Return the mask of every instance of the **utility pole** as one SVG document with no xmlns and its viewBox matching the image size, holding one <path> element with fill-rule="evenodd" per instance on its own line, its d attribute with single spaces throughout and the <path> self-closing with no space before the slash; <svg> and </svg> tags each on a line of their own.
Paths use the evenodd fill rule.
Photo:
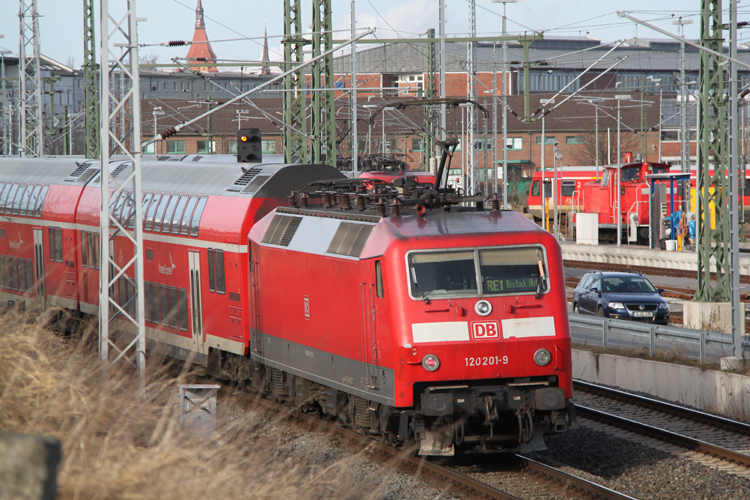
<svg viewBox="0 0 750 500">
<path fill-rule="evenodd" d="M 356 42 L 352 42 L 351 51 L 351 139 L 352 165 L 352 170 L 355 176 L 358 171 L 358 125 L 357 120 L 358 116 L 357 109 L 357 77 L 356 54 Z M 356 13 L 355 0 L 351 0 L 351 37 L 356 38 Z"/>
<path fill-rule="evenodd" d="M 0 103 L 3 120 L 2 130 L 3 148 L 0 154 L 7 156 L 11 154 L 11 147 L 9 134 L 11 115 L 10 104 L 10 100 L 6 90 L 6 78 L 5 55 L 12 52 L 8 50 L 0 50 L 0 78 L 1 86 L 0 95 L 2 95 L 2 103 Z M 1 34 L 0 38 L 4 38 Z"/>
<path fill-rule="evenodd" d="M 472 106 L 467 110 L 468 116 L 468 141 L 463 142 L 468 143 L 463 146 L 468 147 L 466 171 L 470 180 L 465 186 L 468 194 L 473 195 L 477 194 L 476 190 L 477 184 L 476 180 L 475 153 L 474 145 L 477 113 L 475 108 Z M 467 74 L 467 98 L 471 100 L 476 100 L 475 76 L 476 70 L 476 60 L 475 41 L 469 41 L 467 44 L 467 61 L 468 65 Z M 468 25 L 469 37 L 476 38 L 476 0 L 469 0 L 468 5 Z M 472 188 L 469 190 L 469 183 Z"/>
<path fill-rule="evenodd" d="M 84 156 L 89 159 L 98 158 L 100 145 L 99 90 L 97 79 L 99 72 L 99 66 L 96 62 L 95 46 L 95 25 L 94 0 L 84 0 L 84 61 L 83 68 L 84 114 Z"/>
<path fill-rule="evenodd" d="M 19 94 L 20 106 L 19 129 L 20 157 L 33 156 L 40 157 L 43 153 L 43 142 L 42 97 L 40 59 L 39 28 L 37 0 L 19 0 L 19 23 L 20 29 L 19 48 Z M 30 49 L 31 54 L 27 54 Z"/>
<path fill-rule="evenodd" d="M 690 171 L 690 134 L 689 132 L 687 106 L 688 108 L 687 93 L 685 75 L 685 44 L 683 40 L 680 40 L 680 99 L 681 103 L 680 112 L 680 128 L 681 150 L 681 170 L 684 174 Z M 692 20 L 684 20 L 681 18 L 672 22 L 673 25 L 679 25 L 680 37 L 684 40 L 684 26 L 694 23 Z"/>
<path fill-rule="evenodd" d="M 508 174 L 507 141 L 507 97 L 508 93 L 507 76 L 508 71 L 507 64 L 507 40 L 502 40 L 502 47 L 502 123 L 502 145 L 503 179 L 502 198 L 504 207 L 508 208 L 508 187 L 509 183 Z M 506 19 L 506 7 L 507 3 L 516 3 L 518 0 L 493 0 L 493 2 L 498 2 L 503 3 L 502 32 L 503 37 L 507 34 Z M 493 78 L 495 77 L 494 72 L 494 50 L 493 53 Z M 497 163 L 495 155 L 495 168 Z M 497 87 L 493 82 L 493 88 Z M 524 91 L 528 93 L 528 87 Z M 497 137 L 497 133 L 495 129 L 495 137 Z"/>
<path fill-rule="evenodd" d="M 123 358 L 138 369 L 140 394 L 145 397 L 146 346 L 143 279 L 143 256 L 141 166 L 141 127 L 140 82 L 138 52 L 137 22 L 146 20 L 136 18 L 136 0 L 126 0 L 126 12 L 124 17 L 119 9 L 110 12 L 108 0 L 101 0 L 100 9 L 101 35 L 100 58 L 101 109 L 100 180 L 101 205 L 100 222 L 100 253 L 101 257 L 99 308 L 99 356 L 104 370 Z M 125 192 L 128 200 L 135 207 L 132 233 L 109 212 L 110 200 L 116 198 Z M 110 336 L 110 324 L 115 318 L 129 324 L 128 330 L 134 332 L 134 339 L 120 350 Z M 109 165 L 110 156 L 118 143 L 129 163 L 117 178 L 112 177 Z M 119 94 L 111 88 L 109 75 L 117 69 L 124 75 L 127 89 L 121 87 Z M 126 303 L 121 296 L 117 302 L 114 291 L 119 284 L 133 291 Z M 124 133 L 118 134 L 115 118 L 119 116 L 124 124 L 128 110 L 131 117 Z M 119 236 L 118 245 L 126 251 L 114 255 L 111 250 L 115 236 Z M 121 58 L 113 53 L 114 46 L 125 48 Z M 110 346 L 118 352 L 113 361 L 109 354 Z M 122 254 L 134 256 L 127 261 L 122 258 Z M 110 40 L 110 33 L 122 41 Z"/>
<path fill-rule="evenodd" d="M 446 96 L 446 92 L 445 88 L 446 84 L 445 75 L 446 58 L 445 45 L 446 31 L 445 4 L 445 0 L 439 0 L 439 25 L 440 47 L 440 67 L 439 97 L 443 100 Z M 440 141 L 446 141 L 446 104 L 442 103 L 440 106 Z M 437 182 L 442 182 L 439 178 Z"/>
<path fill-rule="evenodd" d="M 422 162 L 423 168 L 427 171 L 431 171 L 431 162 L 434 153 L 435 145 L 432 139 L 436 131 L 435 123 L 431 114 L 431 106 L 426 104 L 423 108 L 423 122 L 424 126 L 432 134 L 422 133 Z M 436 59 L 435 42 L 431 40 L 428 44 L 427 70 L 426 79 L 424 83 L 424 97 L 427 99 L 434 99 L 437 90 L 436 73 Z M 435 29 L 428 29 L 427 35 L 430 40 L 435 38 Z"/>
<path fill-rule="evenodd" d="M 312 65 L 312 78 L 310 87 L 312 103 L 311 132 L 311 163 L 323 163 L 323 155 L 325 151 L 325 163 L 336 168 L 336 145 L 334 97 L 333 56 L 328 55 Z M 331 0 L 313 0 L 312 57 L 317 57 L 333 48 Z"/>
<path fill-rule="evenodd" d="M 744 333 L 744 306 L 740 300 L 739 224 L 739 213 L 740 208 L 739 195 L 739 126 L 738 77 L 737 64 L 730 60 L 729 67 L 729 158 L 728 166 L 729 176 L 729 218 L 730 284 L 730 304 L 732 317 L 733 357 L 744 357 L 744 350 L 742 344 Z M 736 59 L 738 42 L 737 29 L 738 25 L 737 12 L 738 0 L 730 0 L 729 19 L 729 54 L 732 59 Z"/>
</svg>

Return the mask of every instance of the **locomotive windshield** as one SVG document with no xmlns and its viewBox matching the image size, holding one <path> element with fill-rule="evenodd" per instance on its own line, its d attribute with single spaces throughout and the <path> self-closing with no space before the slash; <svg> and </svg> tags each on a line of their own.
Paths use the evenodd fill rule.
<svg viewBox="0 0 750 500">
<path fill-rule="evenodd" d="M 629 182 L 636 181 L 640 180 L 641 169 L 640 166 L 632 166 L 634 167 L 622 168 L 622 177 L 621 182 Z"/>
<path fill-rule="evenodd" d="M 525 247 L 505 247 L 471 250 L 409 253 L 408 260 L 411 294 L 415 298 L 425 298 L 463 296 L 543 293 L 548 290 L 547 269 L 545 256 L 541 247 L 535 246 Z"/>
</svg>

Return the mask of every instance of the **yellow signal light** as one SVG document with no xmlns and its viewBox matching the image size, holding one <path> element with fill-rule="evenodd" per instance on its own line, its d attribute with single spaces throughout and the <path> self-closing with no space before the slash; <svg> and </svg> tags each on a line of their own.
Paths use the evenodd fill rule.
<svg viewBox="0 0 750 500">
<path fill-rule="evenodd" d="M 243 134 L 240 138 L 241 143 L 242 142 L 246 142 L 248 141 L 248 137 L 244 135 Z"/>
</svg>

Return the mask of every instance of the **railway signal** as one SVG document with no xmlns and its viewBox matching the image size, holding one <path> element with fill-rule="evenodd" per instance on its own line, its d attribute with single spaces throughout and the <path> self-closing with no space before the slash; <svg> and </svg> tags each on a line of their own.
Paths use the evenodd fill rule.
<svg viewBox="0 0 750 500">
<path fill-rule="evenodd" d="M 254 128 L 252 129 L 239 129 L 237 135 L 237 161 L 239 162 L 262 163 L 261 135 L 260 129 Z"/>
</svg>

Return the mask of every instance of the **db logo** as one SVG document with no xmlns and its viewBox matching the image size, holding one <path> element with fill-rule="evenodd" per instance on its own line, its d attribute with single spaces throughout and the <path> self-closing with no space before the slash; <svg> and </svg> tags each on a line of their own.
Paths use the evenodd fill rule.
<svg viewBox="0 0 750 500">
<path fill-rule="evenodd" d="M 483 322 L 471 322 L 471 328 L 472 338 L 476 340 L 495 339 L 499 339 L 499 321 L 485 321 Z"/>
</svg>

